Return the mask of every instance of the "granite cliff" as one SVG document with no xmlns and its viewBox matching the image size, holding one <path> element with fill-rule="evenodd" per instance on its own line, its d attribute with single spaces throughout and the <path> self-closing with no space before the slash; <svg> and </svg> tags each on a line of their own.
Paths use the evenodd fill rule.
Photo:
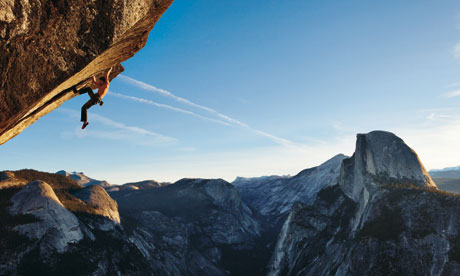
<svg viewBox="0 0 460 276">
<path fill-rule="evenodd" d="M 183 179 L 175 183 L 160 183 L 149 180 L 104 188 L 99 185 L 82 186 L 68 174 L 51 174 L 28 170 L 0 172 L 0 275 L 147 275 L 387 275 L 459 275 L 460 269 L 460 197 L 438 190 L 414 151 L 395 135 L 387 132 L 377 131 L 358 135 L 355 152 L 351 158 L 340 154 L 317 167 L 305 170 L 292 177 L 276 176 L 236 180 L 233 185 L 220 179 Z"/>
<path fill-rule="evenodd" d="M 121 189 L 108 193 L 99 185 L 82 186 L 69 176 L 46 173 L 30 170 L 2 172 L 4 188 L 0 189 L 0 234 L 4 237 L 0 242 L 0 275 L 116 275 L 120 273 L 126 275 L 238 275 L 248 270 L 253 275 L 263 275 L 270 252 L 266 252 L 261 241 L 261 226 L 248 206 L 242 201 L 238 192 L 230 183 L 219 179 L 184 179 L 169 185 L 159 186 L 150 181 L 127 184 L 142 187 L 138 189 Z"/>
<path fill-rule="evenodd" d="M 144 275 L 148 272 L 147 265 L 136 247 L 129 242 L 126 234 L 121 226 L 116 202 L 110 198 L 102 187 L 95 185 L 84 188 L 73 180 L 61 175 L 39 172 L 31 170 L 23 170 L 14 172 L 2 172 L 9 177 L 1 182 L 9 184 L 0 190 L 0 234 L 2 238 L 0 242 L 0 275 L 116 275 L 120 273 L 124 275 Z"/>
<path fill-rule="evenodd" d="M 169 6 L 173 0 L 110 0 L 82 1 L 70 0 L 50 1 L 28 0 L 0 0 L 0 144 L 4 143 L 18 134 L 41 117 L 47 114 L 75 96 L 69 88 L 78 84 L 79 88 L 90 83 L 91 75 L 102 75 L 109 67 L 114 67 L 111 79 L 124 70 L 120 63 L 131 57 L 145 45 L 149 32 Z"/>
<path fill-rule="evenodd" d="M 220 179 L 183 179 L 175 183 L 161 187 L 154 186 L 142 189 L 126 189 L 110 192 L 110 196 L 117 200 L 122 218 L 130 223 L 130 240 L 148 261 L 153 275 L 240 275 L 244 271 L 256 275 L 261 275 L 264 271 L 265 263 L 260 263 L 260 256 L 254 253 L 260 244 L 261 228 L 253 213 L 242 200 L 237 190 L 229 183 Z M 258 264 L 251 267 L 244 265 L 251 264 Z"/>
<path fill-rule="evenodd" d="M 318 192 L 324 188 L 337 182 L 340 172 L 342 161 L 348 157 L 342 154 L 338 154 L 329 160 L 316 167 L 306 169 L 291 177 L 285 176 L 272 176 L 249 178 L 245 178 L 239 177 L 232 182 L 241 194 L 243 199 L 250 207 L 259 212 L 273 224 L 282 223 L 287 217 L 292 207 L 295 202 L 302 202 L 306 204 L 311 204 L 314 200 Z"/>
<path fill-rule="evenodd" d="M 354 155 L 350 158 L 343 161 L 340 176 L 337 183 L 321 190 L 312 205 L 299 203 L 295 204 L 281 231 L 269 268 L 269 275 L 458 275 L 460 271 L 459 245 L 460 237 L 460 199 L 455 195 L 439 191 L 425 170 L 414 151 L 407 146 L 401 139 L 388 132 L 377 131 L 366 134 L 359 134 Z"/>
</svg>

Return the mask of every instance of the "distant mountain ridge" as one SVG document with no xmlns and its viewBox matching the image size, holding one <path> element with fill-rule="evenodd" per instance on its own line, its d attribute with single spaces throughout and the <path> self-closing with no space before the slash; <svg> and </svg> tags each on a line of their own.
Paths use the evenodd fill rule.
<svg viewBox="0 0 460 276">
<path fill-rule="evenodd" d="M 98 185 L 103 187 L 106 188 L 111 186 L 111 184 L 104 180 L 96 180 L 87 176 L 82 172 L 68 172 L 64 170 L 59 171 L 55 173 L 57 174 L 69 177 L 74 180 L 79 184 L 83 186 L 85 186 Z"/>
<path fill-rule="evenodd" d="M 113 185 L 109 187 L 105 187 L 108 192 L 114 192 L 130 190 L 140 190 L 152 188 L 158 188 L 166 186 L 172 184 L 168 182 L 166 182 L 160 183 L 160 182 L 153 180 L 142 180 L 144 181 L 126 183 L 121 185 Z"/>
<path fill-rule="evenodd" d="M 429 173 L 440 189 L 446 191 L 455 193 L 460 194 L 460 166 L 458 167 L 450 167 L 442 169 L 436 170 L 430 170 Z"/>
<path fill-rule="evenodd" d="M 240 192 L 244 201 L 252 208 L 256 210 L 275 224 L 280 221 L 284 221 L 291 209 L 293 204 L 298 201 L 308 204 L 312 202 L 320 190 L 336 182 L 340 172 L 341 163 L 347 156 L 340 153 L 319 166 L 304 170 L 293 176 L 270 176 L 255 178 L 238 178 L 232 183 Z"/>
<path fill-rule="evenodd" d="M 238 178 L 231 184 L 221 179 L 183 179 L 174 183 L 161 183 L 151 180 L 109 186 L 89 185 L 92 179 L 79 172 L 83 187 L 68 174 L 53 174 L 27 170 L 0 172 L 0 275 L 223 275 L 460 275 L 460 197 L 439 190 L 414 151 L 394 134 L 382 131 L 375 131 L 365 134 L 358 134 L 354 154 L 350 157 L 339 154 L 319 166 L 304 170 L 294 176 L 269 176 L 254 178 Z"/>
<path fill-rule="evenodd" d="M 104 180 L 97 180 L 87 176 L 82 172 L 68 172 L 64 170 L 61 170 L 55 173 L 57 174 L 69 177 L 74 180 L 79 184 L 85 187 L 88 187 L 93 185 L 97 185 L 102 187 L 109 192 L 113 192 L 127 190 L 133 190 L 163 187 L 172 183 L 166 182 L 161 183 L 154 180 L 145 180 L 136 182 L 132 182 L 119 185 L 111 184 Z"/>
<path fill-rule="evenodd" d="M 460 170 L 445 170 L 441 171 L 430 171 L 430 175 L 435 178 L 447 178 L 456 179 L 460 179 Z"/>
<path fill-rule="evenodd" d="M 321 190 L 312 205 L 296 203 L 282 229 L 271 261 L 268 276 L 280 275 L 459 275 L 460 267 L 459 226 L 460 198 L 454 195 L 439 191 L 414 151 L 395 135 L 387 132 L 376 131 L 366 134 L 358 134 L 354 156 L 343 160 L 338 183 Z"/>
<path fill-rule="evenodd" d="M 430 172 L 436 172 L 451 171 L 455 171 L 460 170 L 460 166 L 457 166 L 453 167 L 448 167 L 441 169 L 433 169 L 428 172 L 432 173 Z"/>
</svg>

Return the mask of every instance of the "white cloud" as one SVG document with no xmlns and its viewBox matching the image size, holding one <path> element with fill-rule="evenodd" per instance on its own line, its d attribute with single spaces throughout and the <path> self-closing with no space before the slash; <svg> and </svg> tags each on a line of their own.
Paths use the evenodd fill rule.
<svg viewBox="0 0 460 276">
<path fill-rule="evenodd" d="M 456 59 L 460 59 L 460 43 L 457 43 L 454 48 L 453 50 L 453 54 Z"/>
<path fill-rule="evenodd" d="M 450 98 L 460 96 L 460 90 L 453 90 L 455 91 L 451 91 L 444 94 L 442 96 L 446 98 Z"/>
<path fill-rule="evenodd" d="M 460 82 L 455 82 L 457 83 L 452 83 L 446 86 L 446 88 L 451 88 L 460 86 Z"/>
</svg>

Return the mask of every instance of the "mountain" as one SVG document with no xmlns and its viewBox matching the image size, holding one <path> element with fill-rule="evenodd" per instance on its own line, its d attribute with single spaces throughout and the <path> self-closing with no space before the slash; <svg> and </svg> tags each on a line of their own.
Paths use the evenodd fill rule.
<svg viewBox="0 0 460 276">
<path fill-rule="evenodd" d="M 40 240 L 40 252 L 44 254 L 53 249 L 61 253 L 65 251 L 69 244 L 79 242 L 83 237 L 83 233 L 79 225 L 79 221 L 73 213 L 66 209 L 54 192 L 51 186 L 45 182 L 37 180 L 29 183 L 11 198 L 12 205 L 9 209 L 10 215 L 32 215 L 38 220 L 30 223 L 18 225 L 12 228 L 19 233 L 26 236 L 30 239 Z"/>
<path fill-rule="evenodd" d="M 284 222 L 294 203 L 298 201 L 307 204 L 311 204 L 320 190 L 336 182 L 339 175 L 342 161 L 347 156 L 339 154 L 317 167 L 304 170 L 292 177 L 282 176 L 274 176 L 255 178 L 243 178 L 239 177 L 232 183 L 239 191 L 244 201 L 253 209 L 259 212 L 274 224 L 280 223 Z"/>
<path fill-rule="evenodd" d="M 433 178 L 433 180 L 436 184 L 440 190 L 446 191 L 448 192 L 460 194 L 460 179 L 450 178 Z"/>
<path fill-rule="evenodd" d="M 77 191 L 72 194 L 81 200 L 94 209 L 94 213 L 102 216 L 106 217 L 116 223 L 120 224 L 120 219 L 117 202 L 111 198 L 104 188 L 98 185 L 91 185 Z"/>
<path fill-rule="evenodd" d="M 13 172 L 2 172 L 10 178 L 3 177 L 2 183 L 13 181 L 6 185 L 1 185 L 0 192 L 0 234 L 2 238 L 0 242 L 0 275 L 118 275 L 144 275 L 149 274 L 148 265 L 137 248 L 132 244 L 119 222 L 117 205 L 108 195 L 103 188 L 96 185 L 84 188 L 70 178 L 61 175 L 40 172 L 32 170 L 22 170 Z"/>
<path fill-rule="evenodd" d="M 156 185 L 151 181 L 127 184 L 137 185 L 143 189 L 122 189 L 108 194 L 105 189 L 98 185 L 81 186 L 69 175 L 44 173 L 32 170 L 2 172 L 0 183 L 0 233 L 2 237 L 0 244 L 0 275 L 115 275 L 119 273 L 123 275 L 239 275 L 246 273 L 253 275 L 263 275 L 271 253 L 266 250 L 262 227 L 250 209 L 241 199 L 238 191 L 229 183 L 220 179 L 184 179 L 169 185 Z"/>
<path fill-rule="evenodd" d="M 455 169 L 453 170 L 449 170 L 435 171 L 431 171 L 429 172 L 432 177 L 435 178 L 445 178 L 456 179 L 460 179 L 460 170 Z"/>
<path fill-rule="evenodd" d="M 105 187 L 107 191 L 112 192 L 124 191 L 131 190 L 138 190 L 154 188 L 158 188 L 163 187 L 172 183 L 166 182 L 161 183 L 154 180 L 145 180 L 143 181 L 126 183 L 122 185 L 113 185 L 109 187 Z"/>
<path fill-rule="evenodd" d="M 98 185 L 102 187 L 107 188 L 111 186 L 111 184 L 104 180 L 96 180 L 91 178 L 87 176 L 82 172 L 68 172 L 64 170 L 59 170 L 61 171 L 56 172 L 56 174 L 63 175 L 71 178 L 81 185 L 84 186 Z"/>
<path fill-rule="evenodd" d="M 457 167 L 448 167 L 441 169 L 433 169 L 429 171 L 430 175 L 432 173 L 444 172 L 449 171 L 460 171 L 460 166 L 455 166 Z"/>
<path fill-rule="evenodd" d="M 124 70 L 120 63 L 131 57 L 145 45 L 149 32 L 171 4 L 172 0 L 139 1 L 107 1 L 103 0 L 87 1 L 0 1 L 0 84 L 0 145 L 17 135 L 30 125 L 68 100 L 76 96 L 70 88 L 76 84 L 80 88 L 92 85 L 91 77 L 103 75 L 108 68 L 113 67 L 111 78 L 115 77 Z M 21 81 L 16 80 L 21 75 Z"/>
<path fill-rule="evenodd" d="M 354 156 L 338 155 L 316 167 L 304 170 L 295 176 L 272 176 L 256 178 L 238 178 L 231 184 L 221 179 L 183 179 L 174 183 L 161 183 L 149 180 L 104 188 L 99 185 L 81 185 L 72 178 L 72 174 L 54 174 L 28 170 L 0 172 L 0 275 L 428 275 L 460 275 L 460 196 L 439 190 L 413 150 L 391 132 L 375 131 L 367 134 L 358 134 Z"/>
<path fill-rule="evenodd" d="M 339 179 L 336 183 L 321 190 L 312 206 L 296 202 L 282 229 L 269 268 L 269 275 L 458 275 L 460 271 L 460 246 L 459 225 L 460 198 L 451 194 L 439 191 L 413 150 L 406 145 L 401 139 L 388 132 L 377 131 L 357 136 L 356 149 L 352 157 L 344 160 Z"/>
<path fill-rule="evenodd" d="M 460 194 L 460 167 L 448 167 L 450 168 L 446 168 L 438 170 L 430 170 L 429 173 L 439 188 L 440 189 L 446 191 Z"/>
<path fill-rule="evenodd" d="M 139 190 L 122 190 L 109 193 L 113 198 L 117 200 L 122 218 L 129 222 L 131 231 L 130 240 L 139 249 L 150 264 L 154 275 L 225 275 L 229 273 L 237 275 L 244 270 L 253 275 L 262 275 L 266 263 L 270 257 L 269 253 L 255 254 L 257 248 L 261 243 L 261 227 L 251 211 L 241 199 L 237 190 L 229 183 L 220 179 L 183 179 L 175 183 L 162 187 Z M 259 265 L 249 267 L 250 263 Z"/>
</svg>

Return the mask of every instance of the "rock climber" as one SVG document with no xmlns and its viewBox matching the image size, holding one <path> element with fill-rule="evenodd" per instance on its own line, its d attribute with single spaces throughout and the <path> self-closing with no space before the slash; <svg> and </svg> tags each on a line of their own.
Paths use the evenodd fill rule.
<svg viewBox="0 0 460 276">
<path fill-rule="evenodd" d="M 94 105 L 98 104 L 98 102 L 101 107 L 104 104 L 102 99 L 107 93 L 110 85 L 109 76 L 112 70 L 112 66 L 106 73 L 105 77 L 100 77 L 98 81 L 93 75 L 93 83 L 99 91 L 95 95 L 90 87 L 86 87 L 81 89 L 77 91 L 76 86 L 72 87 L 73 91 L 81 95 L 86 93 L 90 96 L 90 100 L 89 100 L 82 106 L 81 111 L 81 122 L 83 122 L 82 129 L 84 129 L 88 126 L 87 115 L 87 110 Z"/>
</svg>

